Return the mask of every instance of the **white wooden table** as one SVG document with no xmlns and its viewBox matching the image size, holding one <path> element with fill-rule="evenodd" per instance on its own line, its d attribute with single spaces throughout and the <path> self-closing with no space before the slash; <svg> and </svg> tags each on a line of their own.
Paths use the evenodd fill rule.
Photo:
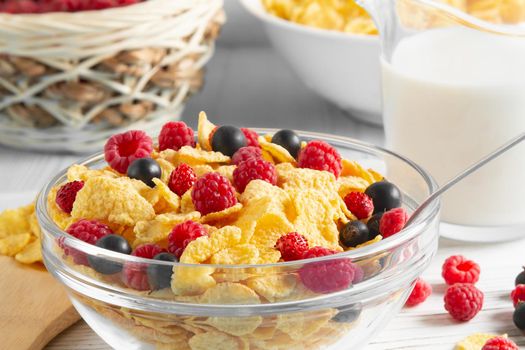
<svg viewBox="0 0 525 350">
<path fill-rule="evenodd" d="M 424 277 L 434 285 L 434 293 L 426 303 L 410 310 L 405 310 L 378 336 L 372 340 L 366 350 L 421 349 L 452 349 L 456 342 L 474 332 L 487 332 L 506 333 L 525 348 L 525 338 L 512 324 L 512 305 L 508 297 L 515 276 L 525 262 L 525 241 L 496 245 L 467 245 L 442 241 L 438 255 Z M 383 139 L 382 130 L 353 120 L 333 106 L 325 102 L 306 89 L 288 70 L 281 60 L 267 46 L 231 47 L 226 43 L 219 49 L 209 68 L 206 87 L 202 93 L 191 100 L 184 114 L 184 120 L 193 126 L 198 112 L 202 109 L 207 111 L 211 119 L 219 124 L 301 129 L 339 134 L 381 144 Z M 76 160 L 79 156 L 63 155 L 33 154 L 0 147 L 0 209 L 21 205 L 32 200 L 36 193 L 52 175 Z M 460 253 L 479 262 L 482 268 L 482 275 L 478 286 L 485 294 L 485 304 L 481 313 L 469 323 L 459 324 L 453 322 L 443 309 L 442 302 L 444 287 L 440 274 L 441 263 L 448 255 Z M 108 346 L 81 321 L 49 343 L 47 350 L 108 350 Z"/>
</svg>

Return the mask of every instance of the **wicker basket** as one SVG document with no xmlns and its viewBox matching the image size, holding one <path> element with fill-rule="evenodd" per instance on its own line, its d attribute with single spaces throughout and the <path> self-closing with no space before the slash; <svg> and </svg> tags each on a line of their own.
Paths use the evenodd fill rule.
<svg viewBox="0 0 525 350">
<path fill-rule="evenodd" d="M 101 148 L 108 135 L 131 128 L 138 128 L 155 133 L 166 120 L 178 118 L 188 97 L 202 86 L 204 66 L 213 54 L 214 42 L 224 21 L 223 0 L 150 0 L 130 6 L 100 11 L 18 15 L 0 14 L 0 143 L 20 148 L 54 151 L 91 152 Z"/>
</svg>

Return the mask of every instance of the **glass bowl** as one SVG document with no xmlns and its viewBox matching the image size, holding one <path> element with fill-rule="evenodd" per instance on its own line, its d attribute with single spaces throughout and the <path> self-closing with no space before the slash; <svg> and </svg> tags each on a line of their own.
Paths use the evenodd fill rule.
<svg viewBox="0 0 525 350">
<path fill-rule="evenodd" d="M 409 227 L 395 235 L 374 244 L 335 255 L 313 259 L 265 265 L 192 265 L 145 259 L 108 251 L 78 240 L 61 230 L 52 220 L 48 211 L 47 198 L 52 188 L 66 181 L 64 170 L 44 188 L 37 201 L 37 215 L 42 228 L 43 255 L 46 267 L 66 288 L 73 304 L 84 319 L 97 334 L 115 349 L 224 349 L 229 350 L 254 349 L 354 349 L 364 346 L 393 318 L 404 304 L 416 279 L 428 265 L 437 249 L 440 205 L 437 200 Z M 305 141 L 316 139 L 324 140 L 337 147 L 343 157 L 359 161 L 362 165 L 376 169 L 401 189 L 404 195 L 403 206 L 411 211 L 437 187 L 428 174 L 414 163 L 389 151 L 348 138 L 307 132 L 298 132 Z M 155 290 L 138 291 L 126 287 L 122 279 L 143 276 L 147 270 L 154 270 L 160 277 Z M 112 267 L 116 273 L 104 276 L 85 264 L 86 258 Z M 93 168 L 105 166 L 103 155 L 98 154 L 80 163 Z M 257 129 L 259 133 L 271 133 L 277 130 Z M 175 295 L 170 286 L 170 281 L 180 295 Z M 343 289 L 338 281 L 348 279 Z"/>
</svg>

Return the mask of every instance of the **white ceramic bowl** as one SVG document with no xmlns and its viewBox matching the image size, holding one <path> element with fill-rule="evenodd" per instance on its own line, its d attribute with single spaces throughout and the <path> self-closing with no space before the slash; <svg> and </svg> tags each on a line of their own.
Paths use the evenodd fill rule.
<svg viewBox="0 0 525 350">
<path fill-rule="evenodd" d="M 382 124 L 381 117 L 380 66 L 379 59 L 380 51 L 379 38 L 375 36 L 359 35 L 319 29 L 305 26 L 284 20 L 270 14 L 264 9 L 261 0 L 240 0 L 246 9 L 263 23 L 270 40 L 279 53 L 284 57 L 291 67 L 307 86 L 324 98 L 334 103 L 354 116 L 359 119 L 376 124 Z"/>
</svg>

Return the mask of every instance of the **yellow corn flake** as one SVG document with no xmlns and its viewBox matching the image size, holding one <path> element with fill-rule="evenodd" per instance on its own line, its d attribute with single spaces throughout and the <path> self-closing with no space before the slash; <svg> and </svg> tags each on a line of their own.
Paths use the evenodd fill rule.
<svg viewBox="0 0 525 350">
<path fill-rule="evenodd" d="M 280 213 L 266 213 L 258 219 L 254 232 L 249 242 L 260 248 L 273 248 L 277 240 L 282 236 L 290 232 L 294 231 L 294 227 L 287 219 L 282 212 Z"/>
<path fill-rule="evenodd" d="M 228 179 L 229 181 L 233 183 L 233 173 L 236 167 L 236 165 L 221 165 L 223 166 L 219 166 L 215 171 L 216 172 Z"/>
<path fill-rule="evenodd" d="M 203 165 L 196 165 L 192 167 L 197 177 L 198 178 L 199 178 L 209 173 L 214 171 L 213 167 L 210 167 L 212 166 L 205 164 L 201 164 Z"/>
<path fill-rule="evenodd" d="M 481 333 L 476 333 L 467 337 L 461 341 L 456 344 L 455 350 L 481 350 L 483 346 L 488 340 L 500 336 L 495 334 Z M 506 333 L 503 337 L 507 337 Z"/>
<path fill-rule="evenodd" d="M 263 149 L 261 149 L 261 154 L 263 159 L 273 164 L 275 164 L 275 161 L 271 154 L 267 151 Z"/>
<path fill-rule="evenodd" d="M 256 179 L 249 182 L 244 191 L 241 195 L 239 199 L 243 204 L 248 205 L 253 201 L 265 197 L 274 198 L 276 201 L 283 202 L 289 200 L 289 197 L 285 191 L 279 187 L 271 184 L 263 180 Z"/>
<path fill-rule="evenodd" d="M 149 220 L 155 218 L 155 212 L 153 206 L 142 197 L 130 182 L 123 178 L 116 179 L 103 177 L 89 178 L 85 183 L 84 186 L 77 194 L 71 215 L 75 219 L 91 219 L 105 221 L 113 224 L 131 226 L 135 225 L 138 221 Z"/>
<path fill-rule="evenodd" d="M 213 123 L 209 122 L 205 112 L 200 112 L 198 120 L 198 142 L 202 149 L 207 151 L 211 151 L 210 136 L 213 131 L 216 127 Z"/>
<path fill-rule="evenodd" d="M 295 275 L 283 273 L 285 274 L 272 274 L 265 276 L 251 278 L 247 280 L 246 284 L 258 294 L 262 296 L 272 303 L 283 299 L 289 296 L 294 290 L 297 283 L 297 279 Z"/>
<path fill-rule="evenodd" d="M 174 153 L 174 155 L 169 155 L 172 159 L 173 164 L 178 165 L 182 163 L 185 163 L 191 166 L 210 164 L 215 164 L 228 163 L 231 158 L 219 152 L 210 151 L 194 148 L 190 146 L 184 146 Z M 161 156 L 165 151 L 161 152 Z"/>
<path fill-rule="evenodd" d="M 192 201 L 191 193 L 192 191 L 190 188 L 189 190 L 185 192 L 183 196 L 181 198 L 180 208 L 182 213 L 186 213 L 196 211 L 196 210 Z"/>
<path fill-rule="evenodd" d="M 155 178 L 153 181 L 155 185 L 154 190 L 156 190 L 159 197 L 159 201 L 155 205 L 155 212 L 177 212 L 180 207 L 180 197 L 169 189 L 169 188 L 165 183 L 160 180 Z"/>
<path fill-rule="evenodd" d="M 42 258 L 41 245 L 40 239 L 37 238 L 27 245 L 20 251 L 15 255 L 15 259 L 20 262 L 26 264 L 30 264 L 38 262 L 42 262 Z"/>
<path fill-rule="evenodd" d="M 90 169 L 83 165 L 76 164 L 69 167 L 67 171 L 67 176 L 68 182 L 77 181 L 86 181 L 91 178 L 105 176 L 103 177 L 117 178 L 119 175 L 115 172 L 106 168 L 104 169 Z"/>
<path fill-rule="evenodd" d="M 327 324 L 330 320 L 337 312 L 335 309 L 326 309 L 324 310 L 312 311 L 297 313 L 279 314 L 277 317 L 277 329 L 288 335 L 295 340 L 299 340 L 303 339 L 305 335 L 309 335 L 314 333 Z"/>
<path fill-rule="evenodd" d="M 221 332 L 216 331 L 213 331 L 194 335 L 189 341 L 188 343 L 191 349 L 192 350 L 244 350 L 241 340 L 235 337 Z"/>
<path fill-rule="evenodd" d="M 232 335 L 237 336 L 244 336 L 250 334 L 260 326 L 262 322 L 262 316 L 248 316 L 246 317 L 211 317 L 205 322 L 222 332 Z"/>
<path fill-rule="evenodd" d="M 159 165 L 161 169 L 161 178 L 162 182 L 167 183 L 169 182 L 169 179 L 172 172 L 175 168 L 174 167 L 171 163 L 164 159 L 158 158 L 156 160 Z"/>
<path fill-rule="evenodd" d="M 273 248 L 267 248 L 259 247 L 259 259 L 258 264 L 268 264 L 275 263 L 279 262 L 279 261 L 281 257 L 281 253 L 277 250 L 272 247 Z"/>
<path fill-rule="evenodd" d="M 296 168 L 287 163 L 283 163 L 287 165 L 277 165 L 276 167 L 278 175 L 278 184 L 282 186 L 286 190 L 290 188 L 294 188 L 313 189 L 325 192 L 337 192 L 338 185 L 335 177 L 331 172 L 314 170 L 305 168 Z"/>
<path fill-rule="evenodd" d="M 340 176 L 352 176 L 359 177 L 367 181 L 369 185 L 376 182 L 374 175 L 367 170 L 362 167 L 358 162 L 350 160 L 344 159 L 342 161 L 342 170 Z"/>
<path fill-rule="evenodd" d="M 14 256 L 21 251 L 30 243 L 31 239 L 31 233 L 21 233 L 23 234 L 18 234 L 7 236 L 3 238 L 0 238 L 0 255 Z"/>
<path fill-rule="evenodd" d="M 169 234 L 176 225 L 189 220 L 196 221 L 200 218 L 200 213 L 195 211 L 184 214 L 179 214 L 167 213 L 156 216 L 155 219 L 148 221 L 139 221 L 135 226 L 133 230 L 136 238 L 133 244 L 134 247 L 144 243 L 157 243 L 166 240 Z"/>
<path fill-rule="evenodd" d="M 295 229 L 306 237 L 311 246 L 323 246 L 332 249 L 341 250 L 339 243 L 339 232 L 334 218 L 341 216 L 337 212 L 341 208 L 334 208 L 324 193 L 313 189 L 306 190 L 297 190 L 291 195 L 297 214 L 297 216 L 293 223 Z"/>
<path fill-rule="evenodd" d="M 249 244 L 241 244 L 233 247 L 229 247 L 218 252 L 212 256 L 210 260 L 211 264 L 234 264 L 238 265 L 243 264 L 257 264 L 259 260 L 259 251 L 255 245 Z"/>
<path fill-rule="evenodd" d="M 220 251 L 229 247 L 232 247 L 238 244 L 241 238 L 241 232 L 239 228 L 232 226 L 226 226 L 211 233 L 207 236 L 200 237 L 188 244 L 180 259 L 181 263 L 197 264 L 206 262 L 215 254 Z M 211 275 L 215 269 L 207 267 L 191 268 L 181 266 L 174 266 L 171 288 L 175 295 L 194 295 L 201 294 L 208 289 L 214 286 L 217 283 Z"/>
<path fill-rule="evenodd" d="M 268 141 L 267 141 L 265 137 L 259 137 L 258 140 L 261 147 L 264 151 L 268 152 L 272 156 L 276 163 L 283 163 L 287 162 L 288 163 L 295 164 L 296 162 L 295 160 L 285 148 L 281 146 Z"/>
<path fill-rule="evenodd" d="M 32 205 L 33 207 L 33 212 L 29 217 L 29 224 L 30 230 L 33 236 L 40 238 L 41 236 L 41 229 L 39 224 L 38 221 L 36 213 L 34 210 L 34 205 Z"/>
<path fill-rule="evenodd" d="M 0 214 L 0 239 L 11 236 L 23 234 L 31 232 L 30 218 L 34 211 L 34 205 L 32 204 L 16 209 L 8 209 L 4 211 Z"/>
<path fill-rule="evenodd" d="M 338 185 L 338 191 L 339 195 L 343 198 L 350 192 L 364 192 L 369 185 L 369 183 L 364 179 L 360 177 L 352 176 L 346 176 L 342 177 L 339 177 L 337 181 Z"/>
<path fill-rule="evenodd" d="M 234 219 L 237 214 L 241 211 L 243 207 L 241 203 L 238 203 L 228 208 L 218 212 L 213 212 L 206 215 L 201 218 L 201 223 L 209 223 L 214 222 L 216 223 L 220 221 L 227 222 L 227 220 Z"/>
<path fill-rule="evenodd" d="M 233 224 L 241 229 L 242 233 L 242 242 L 247 243 L 250 241 L 255 231 L 258 221 L 265 215 L 269 213 L 282 213 L 283 211 L 282 203 L 276 200 L 275 197 L 261 197 L 248 201 L 241 211 L 237 220 Z"/>
<path fill-rule="evenodd" d="M 224 305 L 247 305 L 260 304 L 260 297 L 251 289 L 243 284 L 226 282 L 224 283 L 220 283 L 209 289 L 201 296 L 200 301 L 205 304 Z"/>
<path fill-rule="evenodd" d="M 374 170 L 369 168 L 368 171 L 372 176 L 374 180 L 374 182 L 379 182 L 384 180 L 385 179 L 383 175 L 378 172 Z"/>
</svg>

